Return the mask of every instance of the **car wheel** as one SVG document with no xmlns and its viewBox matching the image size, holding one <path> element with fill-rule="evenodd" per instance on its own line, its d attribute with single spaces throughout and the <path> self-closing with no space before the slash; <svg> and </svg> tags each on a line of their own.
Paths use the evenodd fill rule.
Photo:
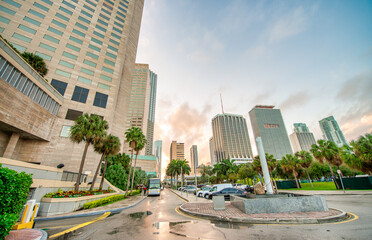
<svg viewBox="0 0 372 240">
<path fill-rule="evenodd" d="M 198 197 L 202 197 L 202 194 L 200 193 L 199 192 Z"/>
<path fill-rule="evenodd" d="M 204 197 L 207 199 L 209 199 L 209 194 L 206 194 Z"/>
</svg>

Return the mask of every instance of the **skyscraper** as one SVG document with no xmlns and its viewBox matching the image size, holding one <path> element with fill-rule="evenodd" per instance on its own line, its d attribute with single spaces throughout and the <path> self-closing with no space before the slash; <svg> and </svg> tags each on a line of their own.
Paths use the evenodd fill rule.
<svg viewBox="0 0 372 240">
<path fill-rule="evenodd" d="M 185 159 L 184 148 L 184 143 L 177 143 L 177 141 L 172 141 L 170 148 L 170 161 L 173 160 L 183 160 Z"/>
<path fill-rule="evenodd" d="M 154 142 L 154 148 L 153 155 L 157 158 L 158 162 L 158 167 L 159 165 L 158 170 L 159 168 L 158 173 L 158 177 L 161 177 L 162 158 L 162 140 L 158 140 Z"/>
<path fill-rule="evenodd" d="M 265 153 L 272 154 L 276 159 L 280 159 L 287 154 L 293 154 L 284 122 L 281 113 L 279 109 L 274 109 L 274 106 L 256 105 L 249 113 L 251 122 L 255 139 L 258 137 L 261 137 Z"/>
<path fill-rule="evenodd" d="M 216 155 L 215 146 L 213 137 L 212 136 L 209 140 L 210 156 L 210 163 L 213 165 L 217 164 L 217 160 Z"/>
<path fill-rule="evenodd" d="M 302 150 L 309 151 L 310 151 L 312 145 L 317 143 L 316 142 L 313 133 L 311 133 L 305 123 L 294 123 L 294 133 L 290 134 L 290 138 L 294 152 L 298 152 Z"/>
<path fill-rule="evenodd" d="M 344 145 L 348 145 L 348 143 L 345 138 L 337 122 L 332 115 L 319 121 L 319 124 L 323 134 L 324 139 L 330 141 L 334 142 L 336 145 L 340 147 Z"/>
<path fill-rule="evenodd" d="M 193 175 L 196 171 L 196 167 L 198 166 L 198 154 L 197 145 L 192 145 L 190 149 L 190 161 L 191 173 L 193 173 Z"/>
<path fill-rule="evenodd" d="M 153 142 L 155 113 L 156 91 L 157 75 L 150 70 L 148 64 L 135 64 L 135 68 L 133 74 L 133 80 L 127 119 L 127 129 L 133 127 L 137 127 L 141 129 L 143 133 L 146 137 L 147 142 L 146 147 L 139 153 L 142 155 L 152 155 Z M 129 154 L 131 151 L 128 144 L 125 152 Z"/>
<path fill-rule="evenodd" d="M 51 0 L 33 1 L 10 0 L 0 2 L 1 8 L 0 32 L 2 36 L 21 52 L 25 51 L 34 53 L 43 58 L 47 65 L 49 70 L 45 78 L 63 97 L 63 102 L 59 110 L 54 126 L 47 141 L 36 138 L 20 138 L 15 144 L 23 147 L 16 147 L 12 158 L 24 161 L 30 161 L 54 167 L 61 163 L 65 164 L 64 170 L 77 171 L 82 156 L 82 144 L 73 144 L 69 138 L 69 130 L 77 118 L 84 113 L 100 116 L 110 124 L 109 132 L 119 137 L 124 149 L 124 135 L 133 75 L 144 1 L 130 1 L 124 0 L 114 1 L 73 1 Z M 93 152 L 93 148 L 89 147 L 84 170 L 94 171 L 101 156 Z M 7 142 L 2 133 L 0 142 Z"/>
<path fill-rule="evenodd" d="M 221 163 L 222 159 L 227 159 L 234 160 L 238 164 L 247 162 L 252 160 L 252 152 L 248 132 L 246 121 L 244 117 L 240 115 L 230 114 L 225 113 L 216 115 L 212 120 L 213 141 L 216 161 Z"/>
</svg>

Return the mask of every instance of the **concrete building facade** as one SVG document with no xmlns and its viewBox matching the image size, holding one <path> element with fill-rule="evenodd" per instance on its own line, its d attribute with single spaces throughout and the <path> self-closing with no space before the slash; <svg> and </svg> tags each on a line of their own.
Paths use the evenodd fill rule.
<svg viewBox="0 0 372 240">
<path fill-rule="evenodd" d="M 245 163 L 253 160 L 253 156 L 247 127 L 246 120 L 242 115 L 229 114 L 225 113 L 216 115 L 212 120 L 212 126 L 214 149 L 214 154 L 217 163 L 225 159 L 235 160 L 236 165 L 237 164 Z"/>
<path fill-rule="evenodd" d="M 192 145 L 190 149 L 190 162 L 191 174 L 194 174 L 196 171 L 197 166 L 198 168 L 198 152 L 197 145 Z"/>
<path fill-rule="evenodd" d="M 274 109 L 274 106 L 258 105 L 252 109 L 249 113 L 255 139 L 258 137 L 261 137 L 265 153 L 273 154 L 275 158 L 279 160 L 287 154 L 293 154 L 286 128 L 282 117 L 280 109 Z"/>
<path fill-rule="evenodd" d="M 210 162 L 213 166 L 214 165 L 218 162 L 217 161 L 215 147 L 214 140 L 212 136 L 209 140 L 210 157 Z"/>
<path fill-rule="evenodd" d="M 348 145 L 348 143 L 336 120 L 335 120 L 333 116 L 330 116 L 319 121 L 319 124 L 325 140 L 334 142 L 336 145 L 340 147 L 344 145 Z"/>
<path fill-rule="evenodd" d="M 298 152 L 304 150 L 309 152 L 311 148 L 312 145 L 317 143 L 316 142 L 313 133 L 311 133 L 305 123 L 294 123 L 294 131 L 295 132 L 290 135 L 290 139 L 293 149 L 294 152 Z"/>
<path fill-rule="evenodd" d="M 170 161 L 173 160 L 183 160 L 185 159 L 184 148 L 184 143 L 177 143 L 177 141 L 172 141 L 170 148 Z"/>
<path fill-rule="evenodd" d="M 9 144 L 14 145 L 14 152 L 6 157 L 18 160 L 56 167 L 60 162 L 65 165 L 65 169 L 71 171 L 77 171 L 82 157 L 83 144 L 73 144 L 69 138 L 69 130 L 78 116 L 84 113 L 100 116 L 109 123 L 109 133 L 119 137 L 122 144 L 121 152 L 125 145 L 124 136 L 135 61 L 144 2 L 143 0 L 133 1 L 120 0 L 115 2 L 109 1 L 51 1 L 47 0 L 31 1 L 11 0 L 13 1 L 1 1 L 0 33 L 6 39 L 17 49 L 21 52 L 25 51 L 34 53 L 43 58 L 47 65 L 49 70 L 44 79 L 44 88 L 39 86 L 45 93 L 61 106 L 46 123 L 50 130 L 46 132 L 48 136 L 42 139 L 31 137 L 24 137 L 24 133 L 19 136 L 11 136 L 18 131 L 14 125 L 0 127 L 0 149 Z M 96 167 L 100 157 L 89 147 L 84 170 L 93 171 Z M 47 94 L 46 87 L 49 92 L 57 90 L 59 94 Z M 45 97 L 41 91 L 37 96 L 42 98 L 42 105 Z M 14 98 L 8 108 L 17 105 Z M 33 100 L 39 103 L 39 98 Z M 3 77 L 0 81 L 7 81 Z M 27 121 L 37 120 L 31 118 Z"/>
</svg>

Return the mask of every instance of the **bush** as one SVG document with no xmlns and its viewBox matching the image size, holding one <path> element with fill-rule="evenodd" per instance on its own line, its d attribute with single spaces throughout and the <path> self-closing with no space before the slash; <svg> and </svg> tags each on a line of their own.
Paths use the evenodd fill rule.
<svg viewBox="0 0 372 240">
<path fill-rule="evenodd" d="M 32 177 L 24 172 L 19 173 L 13 170 L 6 168 L 1 167 L 0 163 L 0 227 L 0 239 L 4 239 L 9 233 L 13 226 L 17 221 L 25 203 L 27 199 L 29 188 L 32 183 Z"/>
<path fill-rule="evenodd" d="M 141 190 L 136 190 L 132 192 L 132 196 L 133 196 L 137 195 L 141 193 Z"/>
<path fill-rule="evenodd" d="M 48 193 L 42 197 L 49 198 L 69 198 L 87 196 L 104 194 L 109 193 L 115 192 L 114 191 L 109 189 L 107 190 L 101 190 L 97 189 L 90 191 L 91 190 L 83 191 L 79 191 L 77 192 L 73 190 L 67 191 L 63 191 L 60 189 L 59 188 L 57 192 Z"/>
<path fill-rule="evenodd" d="M 98 207 L 107 204 L 115 202 L 121 200 L 125 198 L 125 196 L 121 194 L 122 195 L 116 195 L 104 198 L 97 200 L 93 200 L 95 201 L 88 202 L 83 205 L 83 209 L 88 209 Z"/>
</svg>

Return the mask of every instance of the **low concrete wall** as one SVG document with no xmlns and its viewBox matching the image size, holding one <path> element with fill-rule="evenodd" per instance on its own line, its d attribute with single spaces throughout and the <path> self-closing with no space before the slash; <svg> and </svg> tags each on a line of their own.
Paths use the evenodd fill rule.
<svg viewBox="0 0 372 240">
<path fill-rule="evenodd" d="M 231 204 L 247 214 L 266 213 L 274 213 L 297 212 L 325 211 L 328 211 L 328 207 L 324 197 L 322 196 L 304 196 L 288 197 L 268 198 L 248 199 L 235 196 L 231 196 Z"/>
<path fill-rule="evenodd" d="M 67 213 L 75 211 L 82 208 L 85 203 L 88 202 L 95 200 L 101 199 L 107 197 L 116 195 L 120 195 L 117 193 L 110 193 L 108 194 L 104 194 L 98 195 L 88 196 L 73 198 L 42 198 L 41 201 L 40 208 L 38 214 L 38 216 L 51 216 L 53 215 Z"/>
</svg>

